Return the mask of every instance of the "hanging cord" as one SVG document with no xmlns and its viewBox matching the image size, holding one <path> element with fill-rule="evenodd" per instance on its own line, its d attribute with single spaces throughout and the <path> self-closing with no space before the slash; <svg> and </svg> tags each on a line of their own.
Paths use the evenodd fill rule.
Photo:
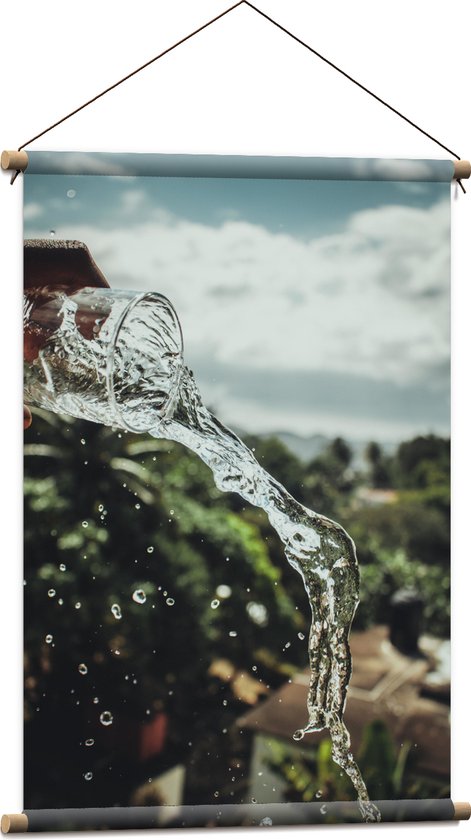
<svg viewBox="0 0 471 840">
<path fill-rule="evenodd" d="M 72 111 L 18 147 L 19 151 L 41 137 L 131 78 L 194 36 L 225 16 L 239 6 L 244 5 L 248 6 L 283 32 L 368 94 L 457 159 L 461 160 L 460 156 L 446 146 L 399 111 L 385 101 L 302 40 L 257 7 L 247 0 L 239 0 L 239 1 L 168 48 Z M 12 184 L 21 170 L 17 170 L 13 175 L 11 180 Z M 460 180 L 456 180 L 462 190 L 466 192 Z"/>
</svg>

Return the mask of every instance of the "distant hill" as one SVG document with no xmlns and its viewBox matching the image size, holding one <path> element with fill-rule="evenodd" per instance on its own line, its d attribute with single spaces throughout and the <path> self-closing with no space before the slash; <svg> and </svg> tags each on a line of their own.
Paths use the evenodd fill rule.
<svg viewBox="0 0 471 840">
<path fill-rule="evenodd" d="M 308 462 L 320 454 L 326 447 L 330 441 L 329 437 L 322 434 L 315 434 L 308 437 L 298 435 L 293 433 L 281 431 L 277 432 L 259 434 L 258 436 L 264 439 L 275 437 L 282 441 L 290 451 L 298 457 L 302 462 Z"/>
<path fill-rule="evenodd" d="M 302 436 L 291 432 L 283 431 L 273 431 L 275 432 L 259 433 L 256 436 L 264 439 L 275 437 L 282 441 L 290 451 L 298 457 L 302 462 L 307 463 L 322 453 L 333 438 L 320 433 L 309 436 Z M 360 468 L 365 466 L 364 459 L 364 452 L 369 440 L 358 440 L 345 438 L 347 444 L 351 447 L 353 454 L 353 468 Z M 378 441 L 385 454 L 390 455 L 395 452 L 398 444 L 390 442 Z M 249 434 L 246 431 L 238 429 L 237 434 L 243 438 Z"/>
</svg>

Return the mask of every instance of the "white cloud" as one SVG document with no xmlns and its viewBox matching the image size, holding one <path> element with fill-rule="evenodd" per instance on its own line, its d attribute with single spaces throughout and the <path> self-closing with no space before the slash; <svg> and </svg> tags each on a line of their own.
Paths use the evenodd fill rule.
<svg viewBox="0 0 471 840">
<path fill-rule="evenodd" d="M 25 204 L 24 208 L 23 213 L 24 220 L 29 221 L 41 215 L 43 211 L 42 207 L 39 203 L 35 202 L 30 202 Z"/>
<path fill-rule="evenodd" d="M 121 197 L 121 204 L 120 211 L 124 213 L 132 213 L 141 208 L 147 203 L 147 194 L 145 190 L 136 188 L 138 189 L 128 189 L 123 191 Z"/>
<path fill-rule="evenodd" d="M 307 242 L 239 220 L 226 220 L 219 228 L 178 219 L 157 208 L 150 210 L 144 222 L 133 219 L 133 212 L 144 200 L 140 190 L 123 190 L 122 210 L 123 223 L 111 230 L 101 230 L 95 225 L 56 225 L 57 237 L 84 240 L 113 287 L 161 291 L 172 300 L 182 321 L 188 362 L 193 354 L 210 353 L 221 362 L 282 371 L 309 369 L 353 373 L 396 382 L 422 381 L 447 362 L 448 352 L 447 288 L 449 271 L 449 212 L 445 201 L 429 209 L 390 206 L 354 213 L 343 232 L 315 238 Z"/>
<path fill-rule="evenodd" d="M 419 433 L 425 434 L 433 432 L 445 436 L 449 435 L 449 424 L 443 421 L 437 423 L 436 419 L 430 420 L 429 424 L 405 417 L 399 418 L 357 416 L 349 413 L 347 404 L 344 411 L 331 412 L 315 407 L 303 410 L 297 405 L 287 405 L 274 410 L 272 406 L 266 406 L 261 400 L 236 398 L 229 393 L 224 393 L 207 387 L 201 390 L 206 404 L 215 410 L 218 417 L 223 423 L 255 434 L 274 433 L 285 431 L 304 436 L 321 431 L 331 437 L 342 436 L 351 440 L 366 440 L 371 439 L 380 441 L 397 442 L 411 438 Z"/>
</svg>

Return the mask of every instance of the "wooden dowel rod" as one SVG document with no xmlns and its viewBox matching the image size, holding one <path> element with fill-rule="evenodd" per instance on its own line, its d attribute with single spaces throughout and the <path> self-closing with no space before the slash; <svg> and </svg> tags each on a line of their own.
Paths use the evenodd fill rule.
<svg viewBox="0 0 471 840">
<path fill-rule="evenodd" d="M 4 170 L 25 171 L 28 165 L 28 156 L 26 152 L 22 151 L 15 151 L 3 150 L 1 156 L 1 168 Z"/>
<path fill-rule="evenodd" d="M 1 817 L 1 831 L 3 834 L 28 832 L 28 818 L 26 814 L 8 814 Z"/>
<path fill-rule="evenodd" d="M 19 814 L 4 814 L 1 819 L 1 830 L 3 834 L 29 832 L 62 830 L 61 824 L 69 825 L 71 830 L 75 831 L 105 828 L 109 829 L 140 828 L 156 828 L 159 824 L 158 813 L 159 809 L 154 807 L 124 808 L 109 808 L 75 809 L 35 811 Z M 457 802 L 453 803 L 449 800 L 425 800 L 416 802 L 411 800 L 378 802 L 385 822 L 396 822 L 394 809 L 406 806 L 408 813 L 403 815 L 402 822 L 438 820 L 469 820 L 471 816 L 471 806 L 469 802 Z M 196 827 L 204 827 L 211 818 L 211 806 L 197 806 L 195 811 L 203 811 L 200 815 L 194 813 L 195 809 L 193 805 L 190 810 L 195 821 L 188 823 Z M 355 803 L 330 803 L 341 808 L 340 817 L 347 815 L 349 806 L 355 808 Z M 228 819 L 223 820 L 222 825 L 239 825 L 241 816 L 238 812 L 234 821 L 229 812 Z M 291 818 L 277 820 L 277 824 L 284 825 L 294 824 Z M 221 806 L 230 812 L 234 810 L 233 806 Z M 434 814 L 430 809 L 430 805 L 434 805 Z M 276 804 L 275 810 L 284 807 Z M 31 817 L 31 827 L 29 823 L 28 813 Z M 305 824 L 312 824 L 308 819 Z"/>
<path fill-rule="evenodd" d="M 453 803 L 454 809 L 454 820 L 469 820 L 471 816 L 471 804 L 468 802 L 457 802 Z"/>
<path fill-rule="evenodd" d="M 466 160 L 458 160 L 454 162 L 454 172 L 453 179 L 456 180 L 466 179 L 470 178 L 471 174 L 471 162 Z"/>
</svg>

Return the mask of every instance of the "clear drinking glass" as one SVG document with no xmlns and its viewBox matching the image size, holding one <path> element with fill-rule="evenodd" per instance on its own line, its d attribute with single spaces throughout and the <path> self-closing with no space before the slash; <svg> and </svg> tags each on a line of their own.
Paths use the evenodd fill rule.
<svg viewBox="0 0 471 840">
<path fill-rule="evenodd" d="M 140 293 L 102 288 L 84 288 L 70 295 L 47 287 L 28 291 L 24 297 L 25 365 L 24 376 L 25 403 L 135 432 L 152 430 L 171 415 L 177 398 L 183 359 L 183 339 L 178 317 L 169 300 L 158 292 Z"/>
</svg>

